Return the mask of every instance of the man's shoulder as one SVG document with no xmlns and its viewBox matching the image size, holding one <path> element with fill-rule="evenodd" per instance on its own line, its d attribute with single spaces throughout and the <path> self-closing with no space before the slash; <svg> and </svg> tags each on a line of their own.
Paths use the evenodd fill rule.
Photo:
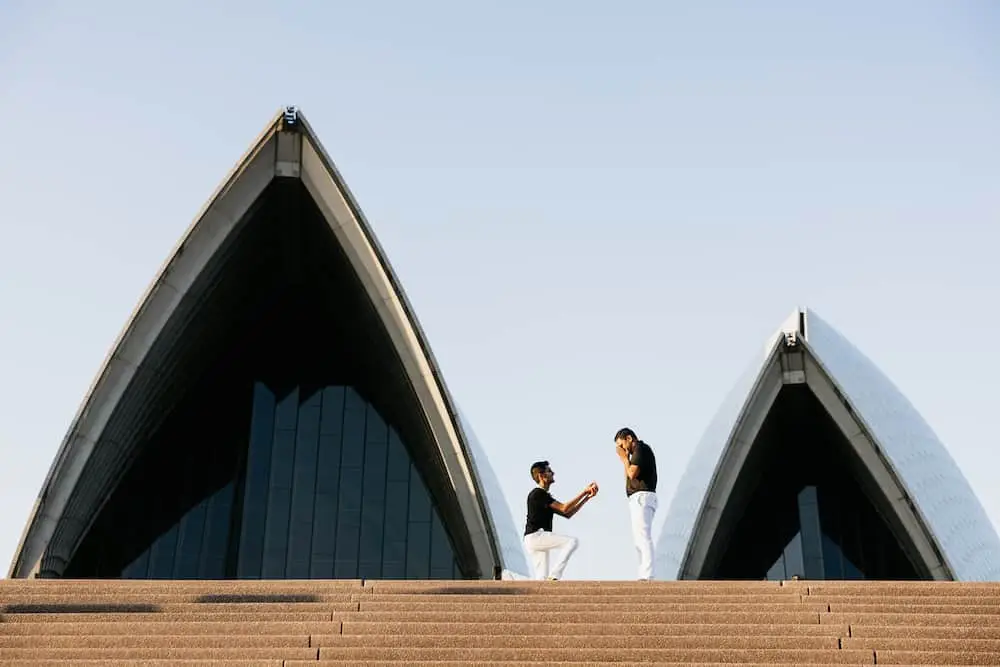
<svg viewBox="0 0 1000 667">
<path fill-rule="evenodd" d="M 653 449 L 648 443 L 644 441 L 640 441 L 639 445 L 642 449 L 644 454 L 649 454 L 647 455 L 655 456 Z"/>
<path fill-rule="evenodd" d="M 535 487 L 528 495 L 528 499 L 540 497 L 551 498 L 549 492 L 539 487 Z"/>
</svg>

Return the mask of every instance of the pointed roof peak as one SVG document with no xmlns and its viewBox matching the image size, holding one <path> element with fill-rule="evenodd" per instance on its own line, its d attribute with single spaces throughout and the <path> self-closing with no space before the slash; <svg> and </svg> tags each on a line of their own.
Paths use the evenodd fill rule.
<svg viewBox="0 0 1000 667">
<path fill-rule="evenodd" d="M 426 436 L 421 446 L 429 478 L 437 479 L 438 503 L 471 571 L 489 577 L 496 565 L 524 571 L 518 531 L 506 513 L 499 487 L 482 481 L 493 478 L 485 456 L 475 456 L 437 362 L 395 272 L 350 190 L 298 106 L 281 107 L 211 196 L 180 239 L 124 327 L 92 384 L 51 466 L 14 557 L 9 577 L 62 574 L 104 501 L 103 492 L 117 484 L 123 471 L 114 462 L 130 457 L 150 441 L 133 425 L 146 423 L 136 408 L 170 400 L 175 363 L 199 338 L 194 326 L 209 320 L 193 317 L 207 295 L 227 293 L 218 285 L 243 284 L 233 277 L 242 260 L 247 268 L 263 256 L 251 254 L 272 239 L 257 230 L 277 228 L 263 212 L 268 201 L 280 207 L 286 196 L 304 205 L 282 217 L 310 215 L 325 242 L 345 264 L 345 280 L 337 284 L 371 307 L 373 321 L 384 331 L 394 354 L 381 355 L 398 361 L 397 371 L 412 389 L 414 422 Z M 501 539 L 507 539 L 515 548 L 501 550 Z"/>
<path fill-rule="evenodd" d="M 818 399 L 842 438 L 862 462 L 867 480 L 872 479 L 886 515 L 890 516 L 920 569 L 928 577 L 967 580 L 994 579 L 1000 572 L 1000 540 L 982 506 L 943 443 L 904 395 L 865 354 L 810 308 L 798 306 L 768 339 L 763 355 L 757 358 L 737 382 L 708 426 L 678 486 L 660 535 L 659 558 L 667 576 L 700 577 L 722 513 L 762 425 L 785 386 L 803 385 Z"/>
</svg>

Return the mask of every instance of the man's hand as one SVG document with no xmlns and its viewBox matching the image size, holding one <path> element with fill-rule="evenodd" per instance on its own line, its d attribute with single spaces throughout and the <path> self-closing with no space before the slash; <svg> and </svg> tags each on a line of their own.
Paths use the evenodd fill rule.
<svg viewBox="0 0 1000 667">
<path fill-rule="evenodd" d="M 556 513 L 565 518 L 572 518 L 583 506 L 586 502 L 597 494 L 598 488 L 596 482 L 591 482 L 572 500 L 566 504 L 555 501 L 551 502 L 549 507 L 553 509 Z"/>
<path fill-rule="evenodd" d="M 625 463 L 628 459 L 628 453 L 626 449 L 620 444 L 616 444 L 616 453 L 620 459 Z"/>
</svg>

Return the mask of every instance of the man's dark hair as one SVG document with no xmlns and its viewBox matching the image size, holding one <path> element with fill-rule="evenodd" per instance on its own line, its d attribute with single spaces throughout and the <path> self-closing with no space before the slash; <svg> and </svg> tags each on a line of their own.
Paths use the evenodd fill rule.
<svg viewBox="0 0 1000 667">
<path fill-rule="evenodd" d="M 624 439 L 630 436 L 633 440 L 637 441 L 639 440 L 632 428 L 624 427 L 619 429 L 615 435 L 614 440 Z"/>
<path fill-rule="evenodd" d="M 537 483 L 539 482 L 540 475 L 546 471 L 549 467 L 549 461 L 539 461 L 534 463 L 533 463 L 530 469 L 530 473 L 533 480 Z"/>
</svg>

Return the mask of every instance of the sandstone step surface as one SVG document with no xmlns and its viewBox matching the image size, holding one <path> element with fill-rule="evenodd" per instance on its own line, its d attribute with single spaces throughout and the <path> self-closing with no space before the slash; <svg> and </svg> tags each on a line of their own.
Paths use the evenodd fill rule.
<svg viewBox="0 0 1000 667">
<path fill-rule="evenodd" d="M 306 581 L 0 580 L 0 666 L 171 665 L 194 667 L 291 667 L 295 665 L 536 665 L 577 667 L 614 664 L 701 665 L 1000 665 L 1000 583 L 904 582 L 700 582 L 368 581 L 364 580 Z"/>
</svg>

